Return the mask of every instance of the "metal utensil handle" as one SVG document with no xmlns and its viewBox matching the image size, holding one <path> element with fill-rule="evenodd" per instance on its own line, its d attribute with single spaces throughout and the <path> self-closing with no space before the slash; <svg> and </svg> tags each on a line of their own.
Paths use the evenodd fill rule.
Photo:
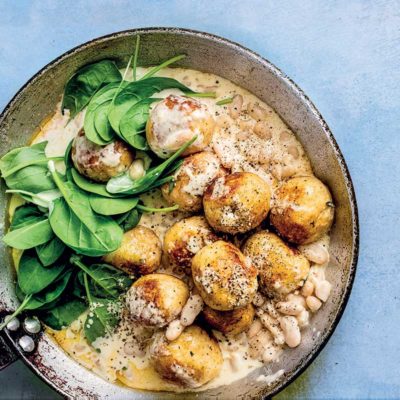
<svg viewBox="0 0 400 400">
<path fill-rule="evenodd" d="M 16 353 L 11 347 L 8 343 L 8 339 L 6 338 L 4 333 L 0 332 L 0 371 L 18 359 L 19 357 Z"/>
</svg>

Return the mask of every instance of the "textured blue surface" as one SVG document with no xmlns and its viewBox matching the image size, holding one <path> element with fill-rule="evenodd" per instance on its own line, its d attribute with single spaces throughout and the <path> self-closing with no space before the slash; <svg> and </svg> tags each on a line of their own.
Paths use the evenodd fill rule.
<svg viewBox="0 0 400 400">
<path fill-rule="evenodd" d="M 400 398 L 400 300 L 399 203 L 400 171 L 398 157 L 400 150 L 400 2 L 395 0 L 377 1 L 348 0 L 342 1 L 249 1 L 241 0 L 205 1 L 93 0 L 57 1 L 47 0 L 23 1 L 1 0 L 0 8 L 0 108 L 4 107 L 21 85 L 46 63 L 70 48 L 97 36 L 134 27 L 159 26 L 187 27 L 211 32 L 239 42 L 265 56 L 295 80 L 313 100 L 331 127 L 346 159 L 355 184 L 359 206 L 361 226 L 361 251 L 356 282 L 346 311 L 330 342 L 306 373 L 280 395 L 280 399 L 293 398 Z M 21 364 L 17 364 L 0 374 L 0 398 L 54 398 L 54 394 Z"/>
</svg>

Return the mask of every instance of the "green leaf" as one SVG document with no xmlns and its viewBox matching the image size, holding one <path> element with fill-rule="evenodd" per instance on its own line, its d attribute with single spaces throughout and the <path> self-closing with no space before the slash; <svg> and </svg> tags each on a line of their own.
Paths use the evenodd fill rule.
<svg viewBox="0 0 400 400">
<path fill-rule="evenodd" d="M 10 230 L 13 230 L 21 228 L 27 225 L 29 225 L 33 222 L 41 221 L 46 218 L 43 214 L 38 208 L 37 206 L 29 204 L 25 204 L 20 206 L 15 209 L 10 227 Z"/>
<path fill-rule="evenodd" d="M 47 242 L 53 237 L 53 233 L 48 218 L 38 221 L 32 221 L 32 223 L 24 225 L 23 227 L 13 230 L 7 233 L 3 238 L 3 240 L 8 246 L 23 250 L 38 246 Z"/>
<path fill-rule="evenodd" d="M 18 278 L 18 285 L 24 294 L 35 294 L 41 291 L 47 287 L 57 279 L 65 269 L 65 265 L 61 264 L 53 266 L 49 268 L 44 267 L 36 256 L 35 252 L 24 252 L 21 258 L 17 274 Z"/>
<path fill-rule="evenodd" d="M 120 312 L 121 304 L 117 301 L 92 297 L 92 300 L 90 305 L 89 312 L 84 324 L 84 332 L 87 340 L 91 345 L 98 337 L 104 337 L 106 334 L 111 332 L 113 328 L 117 326 L 120 318 Z"/>
<path fill-rule="evenodd" d="M 130 108 L 140 101 L 149 97 L 156 93 L 166 89 L 173 89 L 171 88 L 179 89 L 185 92 L 192 92 L 190 89 L 175 79 L 162 77 L 152 77 L 150 78 L 144 79 L 130 83 L 118 93 L 110 107 L 108 117 L 111 125 L 115 132 L 123 138 L 120 128 L 120 122 L 123 117 Z"/>
<path fill-rule="evenodd" d="M 55 188 L 55 185 L 48 170 L 46 166 L 36 165 L 31 165 L 19 170 L 5 178 L 6 185 L 10 189 L 18 189 L 27 191 L 37 193 L 50 190 Z"/>
<path fill-rule="evenodd" d="M 115 250 L 120 246 L 123 233 L 121 229 L 112 218 L 103 216 L 97 215 L 91 209 L 89 197 L 72 182 L 63 182 L 58 173 L 54 170 L 54 165 L 50 164 L 50 168 L 53 178 L 62 194 L 64 198 L 59 198 L 53 202 L 53 206 L 50 212 L 49 221 L 54 232 L 65 244 L 73 249 L 78 253 L 90 256 L 100 256 Z"/>
<path fill-rule="evenodd" d="M 60 258 L 64 251 L 66 247 L 62 241 L 55 236 L 49 241 L 35 248 L 37 254 L 42 264 L 46 267 L 56 262 Z"/>
<path fill-rule="evenodd" d="M 137 226 L 139 224 L 142 214 L 136 209 L 134 209 L 124 214 L 117 219 L 116 220 L 117 222 L 125 232 L 130 230 Z"/>
<path fill-rule="evenodd" d="M 78 319 L 82 313 L 86 311 L 88 307 L 85 302 L 77 298 L 73 298 L 68 301 L 57 305 L 53 308 L 41 314 L 40 317 L 41 319 L 46 325 L 55 330 L 60 330 L 71 325 L 71 323 Z"/>
<path fill-rule="evenodd" d="M 94 194 L 90 194 L 90 204 L 92 208 L 97 214 L 106 215 L 115 215 L 124 213 L 129 211 L 135 207 L 138 203 L 139 199 L 134 197 L 116 198 L 110 198 L 101 196 Z"/>
<path fill-rule="evenodd" d="M 121 134 L 124 140 L 133 147 L 140 150 L 144 150 L 148 148 L 147 142 L 142 138 L 138 138 L 137 136 L 144 131 L 145 125 L 147 121 L 149 115 L 150 109 L 150 105 L 154 102 L 162 99 L 150 98 L 146 98 L 133 105 L 124 115 L 121 119 L 119 125 Z"/>
<path fill-rule="evenodd" d="M 83 190 L 87 192 L 96 194 L 105 197 L 111 197 L 109 198 L 115 197 L 114 195 L 109 193 L 106 189 L 106 185 L 104 184 L 96 183 L 89 180 L 84 177 L 74 168 L 72 168 L 71 171 L 71 175 L 73 180 L 78 187 Z"/>
<path fill-rule="evenodd" d="M 126 273 L 108 264 L 95 264 L 87 265 L 82 262 L 78 256 L 71 256 L 71 263 L 79 267 L 89 277 L 90 291 L 94 296 L 102 298 L 111 298 L 116 299 L 123 293 L 130 288 L 133 282 Z"/>
<path fill-rule="evenodd" d="M 45 153 L 45 149 L 47 145 L 47 141 L 45 142 L 41 142 L 31 146 L 26 147 L 16 148 L 12 150 L 5 155 L 0 159 L 0 169 L 2 177 L 6 178 L 12 174 L 28 166 L 37 164 L 42 165 L 47 164 L 47 159 Z"/>
<path fill-rule="evenodd" d="M 121 75 L 117 67 L 113 61 L 107 60 L 103 60 L 99 62 L 85 66 L 79 70 L 70 78 L 65 87 L 62 106 L 62 110 L 66 109 L 70 110 L 70 117 L 72 118 L 85 107 L 98 89 L 105 84 L 112 82 L 119 82 L 121 79 Z"/>
</svg>

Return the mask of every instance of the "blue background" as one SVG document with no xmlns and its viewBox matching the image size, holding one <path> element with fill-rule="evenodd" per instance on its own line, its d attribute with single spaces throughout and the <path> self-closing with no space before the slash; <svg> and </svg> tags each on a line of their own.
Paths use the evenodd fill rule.
<svg viewBox="0 0 400 400">
<path fill-rule="evenodd" d="M 332 129 L 347 161 L 356 188 L 361 222 L 361 251 L 356 281 L 347 309 L 332 339 L 310 368 L 294 383 L 277 397 L 282 398 L 400 398 L 400 295 L 399 214 L 400 92 L 400 2 L 393 0 L 295 1 L 197 0 L 193 1 L 173 0 L 166 1 L 126 0 L 102 1 L 0 0 L 0 109 L 4 107 L 14 94 L 36 71 L 63 52 L 94 37 L 129 28 L 152 26 L 169 26 L 184 27 L 211 32 L 241 43 L 266 57 L 296 81 L 314 101 Z M 0 398 L 55 398 L 54 394 L 20 362 L 0 373 Z"/>
</svg>

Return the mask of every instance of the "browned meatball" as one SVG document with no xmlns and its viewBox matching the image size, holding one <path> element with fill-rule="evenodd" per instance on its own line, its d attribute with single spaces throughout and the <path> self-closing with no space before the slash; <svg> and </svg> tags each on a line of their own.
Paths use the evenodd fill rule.
<svg viewBox="0 0 400 400">
<path fill-rule="evenodd" d="M 191 265 L 192 259 L 197 252 L 206 245 L 210 244 L 218 239 L 203 216 L 196 216 L 192 217 L 186 218 L 176 223 L 166 232 L 163 247 L 164 251 L 168 256 L 170 262 L 176 267 L 187 269 L 190 269 Z"/>
<path fill-rule="evenodd" d="M 203 315 L 206 322 L 213 328 L 225 334 L 236 335 L 248 329 L 253 321 L 255 313 L 253 305 L 249 304 L 243 308 L 239 308 L 229 311 L 218 311 L 206 306 L 203 311 Z"/>
<path fill-rule="evenodd" d="M 259 225 L 265 218 L 269 212 L 270 200 L 270 190 L 268 184 L 259 176 L 252 173 L 242 172 L 238 172 L 227 176 L 216 179 L 206 190 L 203 198 L 203 202 L 205 215 L 209 223 L 215 230 L 232 234 L 243 233 L 248 231 Z"/>
<path fill-rule="evenodd" d="M 334 216 L 334 208 L 331 195 L 327 187 L 319 180 L 313 176 L 296 177 L 283 182 L 275 194 L 275 204 L 271 211 L 271 222 L 283 237 L 289 241 L 298 244 L 305 244 L 313 242 L 322 237 L 330 228 L 332 224 Z"/>
<path fill-rule="evenodd" d="M 205 331 L 197 326 L 193 325 L 186 328 L 178 338 L 170 342 L 168 342 L 163 334 L 159 334 L 156 338 L 151 348 L 151 359 L 156 370 L 160 374 L 162 378 L 174 383 L 184 388 L 195 388 L 203 385 L 219 375 L 223 362 L 222 354 L 217 341 Z"/>
<path fill-rule="evenodd" d="M 124 142 L 117 140 L 105 146 L 100 146 L 88 140 L 85 135 L 82 129 L 74 140 L 71 151 L 72 160 L 76 169 L 83 175 L 97 182 L 106 182 L 111 178 L 120 174 L 126 171 L 132 163 L 134 159 L 134 154 Z"/>
<path fill-rule="evenodd" d="M 121 269 L 129 274 L 148 274 L 153 272 L 160 266 L 162 253 L 161 243 L 155 232 L 146 227 L 140 225 L 136 227 L 124 233 L 124 234 L 121 246 L 113 252 L 108 254 L 103 257 L 104 261 L 116 267 Z"/>
<path fill-rule="evenodd" d="M 175 174 L 172 190 L 171 190 L 169 182 L 162 186 L 162 193 L 165 199 L 171 204 L 178 204 L 181 211 L 195 212 L 201 210 L 202 206 L 202 198 L 206 188 L 215 178 L 226 174 L 225 169 L 221 166 L 217 157 L 212 152 L 200 152 L 185 158 L 182 165 Z"/>
</svg>

